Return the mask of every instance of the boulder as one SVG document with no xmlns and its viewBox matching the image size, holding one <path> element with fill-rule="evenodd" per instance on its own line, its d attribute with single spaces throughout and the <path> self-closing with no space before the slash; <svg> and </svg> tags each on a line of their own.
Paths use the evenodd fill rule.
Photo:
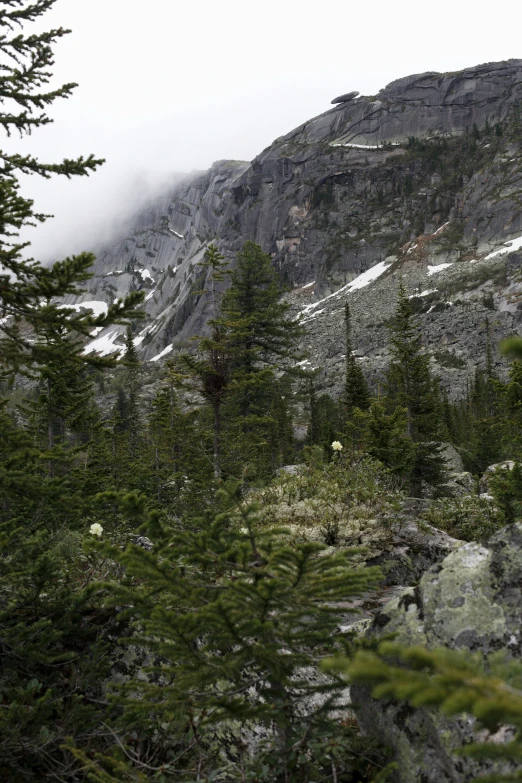
<svg viewBox="0 0 522 783">
<path fill-rule="evenodd" d="M 336 98 L 331 101 L 332 104 L 339 104 L 348 102 L 352 100 L 359 95 L 359 91 L 354 91 L 344 94 Z"/>
<path fill-rule="evenodd" d="M 489 482 L 492 476 L 496 471 L 505 469 L 512 470 L 515 465 L 515 461 L 511 460 L 506 460 L 506 461 L 490 465 L 486 469 L 481 478 L 479 487 L 481 493 L 488 493 L 489 487 Z"/>
<path fill-rule="evenodd" d="M 391 600 L 375 618 L 368 633 L 372 637 L 394 634 L 399 642 L 409 645 L 422 645 L 431 648 L 443 646 L 487 654 L 505 647 L 516 658 L 522 657 L 522 523 L 506 527 L 493 536 L 485 548 L 474 542 L 463 545 L 425 573 L 418 587 L 405 589 L 401 595 Z M 362 729 L 393 748 L 398 765 L 394 780 L 398 783 L 436 783 L 444 782 L 467 783 L 479 773 L 492 768 L 490 764 L 452 755 L 452 750 L 477 738 L 476 724 L 472 718 L 448 718 L 424 709 L 415 709 L 402 703 L 373 700 L 365 686 L 353 686 L 352 693 Z"/>
<path fill-rule="evenodd" d="M 453 444 L 448 442 L 441 443 L 441 453 L 446 463 L 446 467 L 449 472 L 456 473 L 462 473 L 464 469 L 462 457 Z"/>
<path fill-rule="evenodd" d="M 367 561 L 369 565 L 380 565 L 384 575 L 384 584 L 388 586 L 395 585 L 415 584 L 431 566 L 443 560 L 452 552 L 462 546 L 463 542 L 424 522 L 420 523 L 417 518 L 428 507 L 428 501 L 414 498 L 407 498 L 402 513 L 390 524 L 389 531 L 388 546 L 379 556 Z"/>
</svg>

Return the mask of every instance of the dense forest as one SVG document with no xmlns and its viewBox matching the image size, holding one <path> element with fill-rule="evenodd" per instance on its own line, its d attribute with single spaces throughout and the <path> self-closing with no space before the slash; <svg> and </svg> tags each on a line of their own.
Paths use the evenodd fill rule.
<svg viewBox="0 0 522 783">
<path fill-rule="evenodd" d="M 380 590 L 387 573 L 371 548 L 386 549 L 390 525 L 411 498 L 430 499 L 421 522 L 463 541 L 484 542 L 499 529 L 520 519 L 522 504 L 522 363 L 515 358 L 504 381 L 495 375 L 490 357 L 499 348 L 492 343 L 463 400 L 451 401 L 433 374 L 407 291 L 401 285 L 389 334 L 392 357 L 385 383 L 370 389 L 353 351 L 349 304 L 343 313 L 346 330 L 344 394 L 337 400 L 320 391 L 317 372 L 306 370 L 299 344 L 304 329 L 288 304 L 268 253 L 247 241 L 230 269 L 214 244 L 208 248 L 203 265 L 209 317 L 205 332 L 164 366 L 148 396 L 134 340 L 143 294 L 137 291 L 96 317 L 63 305 L 64 296 L 82 291 L 93 258 L 84 253 L 46 267 L 29 258 L 17 234 L 26 224 L 46 220 L 20 192 L 19 175 L 82 177 L 104 162 L 90 157 L 48 165 L 30 156 L 2 153 L 0 226 L 0 776 L 8 783 L 97 781 L 342 783 L 392 780 L 397 767 L 390 749 L 360 730 L 356 712 L 346 699 L 347 682 L 370 684 L 377 698 L 397 699 L 453 714 L 471 713 L 489 730 L 506 723 L 514 727 L 509 743 L 470 743 L 465 751 L 477 758 L 506 759 L 511 765 L 486 780 L 522 780 L 522 663 L 499 654 L 493 661 L 444 649 L 430 650 L 365 637 L 357 632 L 357 598 Z M 55 0 L 3 0 L 0 17 L 2 32 L 1 122 L 6 133 L 28 134 L 50 121 L 45 111 L 57 99 L 70 97 L 74 84 L 47 92 L 54 45 L 67 31 L 26 32 L 26 27 L 50 9 Z M 82 352 L 89 334 L 110 324 L 126 325 L 125 351 L 105 358 Z M 460 453 L 468 479 L 463 492 L 446 458 L 449 443 Z M 484 493 L 478 483 L 487 466 L 507 460 L 514 464 L 493 474 Z"/>
</svg>

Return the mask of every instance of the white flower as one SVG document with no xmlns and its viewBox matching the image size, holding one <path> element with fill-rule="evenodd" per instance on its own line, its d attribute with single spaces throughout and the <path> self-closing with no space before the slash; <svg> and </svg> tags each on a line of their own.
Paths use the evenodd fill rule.
<svg viewBox="0 0 522 783">
<path fill-rule="evenodd" d="M 98 523 L 93 523 L 90 527 L 90 528 L 89 532 L 93 535 L 97 535 L 95 536 L 101 537 L 101 536 L 103 532 L 103 527 Z"/>
<path fill-rule="evenodd" d="M 249 534 L 249 532 L 248 528 L 244 527 L 240 529 L 240 531 L 241 533 L 247 535 Z"/>
<path fill-rule="evenodd" d="M 334 451 L 339 452 L 343 449 L 343 448 L 342 444 L 338 441 L 334 441 L 333 443 L 332 441 L 331 447 Z"/>
</svg>

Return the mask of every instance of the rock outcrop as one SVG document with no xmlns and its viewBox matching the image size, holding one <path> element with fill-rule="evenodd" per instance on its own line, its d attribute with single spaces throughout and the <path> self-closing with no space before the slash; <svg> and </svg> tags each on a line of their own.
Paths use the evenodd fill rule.
<svg viewBox="0 0 522 783">
<path fill-rule="evenodd" d="M 195 172 L 140 212 L 124 238 L 99 251 L 87 299 L 109 302 L 135 288 L 145 289 L 147 318 L 137 339 L 144 360 L 162 360 L 204 327 L 208 312 L 207 297 L 194 294 L 204 288 L 200 262 L 208 245 L 214 241 L 231 262 L 246 240 L 256 241 L 270 254 L 296 308 L 302 313 L 311 365 L 323 367 L 322 385 L 337 393 L 342 363 L 342 303 L 349 296 L 353 309 L 354 344 L 368 378 L 377 384 L 389 360 L 386 324 L 394 308 L 399 276 L 410 290 L 436 370 L 454 397 L 465 391 L 466 375 L 485 359 L 487 319 L 492 342 L 519 329 L 522 315 L 522 284 L 519 279 L 522 241 L 505 248 L 502 243 L 522 237 L 522 132 L 519 111 L 522 101 L 522 59 L 472 67 L 456 74 L 420 74 L 392 82 L 375 97 L 340 95 L 341 103 L 275 141 L 251 162 L 219 161 L 206 172 Z M 110 350 L 122 343 L 117 330 L 101 335 L 93 349 Z"/>
<path fill-rule="evenodd" d="M 391 600 L 374 619 L 369 635 L 397 634 L 397 641 L 409 645 L 423 645 L 431 648 L 443 646 L 487 654 L 505 647 L 516 658 L 522 657 L 522 523 L 503 528 L 493 537 L 486 548 L 469 542 L 453 552 L 442 562 L 431 567 L 423 576 L 418 587 L 405 589 L 401 595 Z M 365 687 L 355 686 L 352 690 L 353 701 L 358 703 L 358 716 L 364 730 L 390 745 L 394 750 L 398 762 L 397 783 L 465 783 L 472 780 L 479 771 L 477 761 L 451 755 L 454 748 L 472 741 L 476 728 L 473 719 L 450 719 L 423 709 L 418 710 L 401 703 L 373 701 Z"/>
</svg>

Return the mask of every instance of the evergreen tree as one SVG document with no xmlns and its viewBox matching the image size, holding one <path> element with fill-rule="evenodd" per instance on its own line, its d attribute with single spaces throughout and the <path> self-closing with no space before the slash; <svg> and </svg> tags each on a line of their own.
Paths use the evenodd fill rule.
<svg viewBox="0 0 522 783">
<path fill-rule="evenodd" d="M 126 419 L 124 428 L 128 434 L 128 444 L 130 456 L 134 458 L 136 456 L 140 434 L 140 417 L 138 399 L 140 384 L 140 367 L 138 355 L 134 344 L 131 327 L 129 326 L 126 331 L 125 340 L 125 352 L 123 358 L 123 363 L 125 367 L 124 380 L 124 388 L 126 395 Z"/>
<path fill-rule="evenodd" d="M 150 482 L 145 487 L 148 496 L 156 499 L 159 507 L 168 509 L 180 517 L 190 512 L 194 502 L 194 495 L 201 494 L 206 498 L 209 494 L 203 490 L 212 484 L 212 474 L 202 441 L 207 437 L 201 429 L 207 429 L 207 421 L 201 422 L 198 409 L 184 405 L 180 396 L 181 382 L 175 364 L 171 364 L 168 369 L 165 381 L 158 391 L 153 401 L 148 423 L 150 457 L 147 461 L 151 468 Z"/>
<path fill-rule="evenodd" d="M 345 329 L 345 339 L 346 361 L 344 395 L 343 399 L 349 419 L 351 419 L 354 407 L 364 411 L 369 409 L 370 403 L 370 395 L 367 383 L 361 368 L 355 359 L 351 336 L 351 316 L 348 301 L 344 307 Z"/>
<path fill-rule="evenodd" d="M 419 647 L 406 647 L 395 642 L 385 641 L 380 643 L 377 651 L 358 651 L 351 660 L 344 658 L 330 659 L 324 667 L 326 671 L 344 671 L 352 682 L 373 685 L 372 697 L 380 699 L 391 699 L 407 703 L 415 708 L 438 709 L 442 715 L 470 715 L 493 736 L 502 725 L 512 727 L 513 731 L 507 742 L 499 742 L 492 738 L 465 744 L 457 752 L 475 759 L 497 762 L 493 771 L 474 780 L 490 783 L 506 783 L 522 780 L 522 664 L 503 651 L 492 654 L 485 661 L 482 654 L 444 648 L 429 650 Z"/>
<path fill-rule="evenodd" d="M 0 777 L 13 783 L 49 779 L 74 780 L 79 766 L 63 747 L 67 736 L 84 746 L 103 736 L 99 705 L 84 698 L 88 692 L 96 701 L 107 660 L 99 640 L 99 628 L 87 618 L 86 601 L 77 588 L 91 577 L 72 571 L 79 558 L 77 536 L 87 523 L 86 507 L 94 507 L 83 494 L 83 485 L 72 468 L 78 461 L 78 452 L 70 453 L 67 445 L 80 446 L 93 430 L 89 409 L 89 386 L 82 364 L 111 365 L 109 360 L 81 356 L 81 348 L 94 327 L 124 322 L 143 295 L 137 294 L 108 308 L 107 314 L 93 317 L 59 305 L 64 296 L 81 294 L 80 285 L 90 276 L 88 270 L 94 256 L 82 254 L 47 267 L 22 256 L 27 245 L 17 239 L 20 229 L 47 218 L 33 211 L 33 202 L 20 195 L 19 174 L 80 176 L 95 170 L 103 162 L 91 156 L 54 164 L 42 163 L 32 156 L 3 152 L 0 183 L 0 381 L 12 379 L 22 372 L 40 381 L 39 397 L 30 412 L 37 427 L 32 429 L 9 409 L 4 401 L 0 401 L 0 677 Z M 5 0 L 0 14 L 2 71 L 0 124 L 9 136 L 14 130 L 25 136 L 51 121 L 44 110 L 57 99 L 69 97 L 75 85 L 69 84 L 50 90 L 45 89 L 52 76 L 53 46 L 67 31 L 60 29 L 26 34 L 26 25 L 37 20 L 54 5 L 54 0 Z"/>
<path fill-rule="evenodd" d="M 322 394 L 317 398 L 315 377 L 311 376 L 308 380 L 308 391 L 309 421 L 307 441 L 308 446 L 320 446 L 331 457 L 331 443 L 338 438 L 342 428 L 344 410 L 340 409 L 344 407 L 327 394 Z"/>
<path fill-rule="evenodd" d="M 385 465 L 392 473 L 405 478 L 409 477 L 415 457 L 415 447 L 412 440 L 406 433 L 406 414 L 404 408 L 396 407 L 392 414 L 387 414 L 384 403 L 380 399 L 373 402 L 365 421 L 366 427 L 365 437 L 367 453 Z"/>
<path fill-rule="evenodd" d="M 338 604 L 366 591 L 379 577 L 378 569 L 358 569 L 350 565 L 351 550 L 320 556 L 325 546 L 295 541 L 286 543 L 282 530 L 261 530 L 255 504 L 241 502 L 238 485 L 228 484 L 218 495 L 223 511 L 207 521 L 202 519 L 185 531 L 170 528 L 156 515 L 147 515 L 138 498 L 121 497 L 122 505 L 142 509 L 142 531 L 158 542 L 151 553 L 132 545 L 124 553 L 103 543 L 92 547 L 123 564 L 128 577 L 138 579 L 139 589 L 129 591 L 115 584 L 114 601 L 134 606 L 137 635 L 128 642 L 144 646 L 164 661 L 157 670 L 162 684 L 134 680 L 125 690 L 128 698 L 119 700 L 131 722 L 148 735 L 177 720 L 186 726 L 187 740 L 184 755 L 186 773 L 197 768 L 200 779 L 212 779 L 226 770 L 225 779 L 290 783 L 339 781 L 356 768 L 357 749 L 362 746 L 356 732 L 327 716 L 340 692 L 339 677 L 317 681 L 308 674 L 340 638 Z M 226 768 L 223 750 L 220 763 L 211 753 L 212 736 L 220 736 L 231 720 L 235 723 Z M 266 737 L 250 755 L 241 739 L 242 731 L 257 731 Z M 180 767 L 166 759 L 163 768 L 166 781 L 179 779 Z"/>
<path fill-rule="evenodd" d="M 276 361 L 285 365 L 299 357 L 297 342 L 303 331 L 298 321 L 289 316 L 290 305 L 281 300 L 282 291 L 269 255 L 263 252 L 260 247 L 252 242 L 246 242 L 242 251 L 237 255 L 236 266 L 231 275 L 231 284 L 223 299 L 222 308 L 222 324 L 230 326 L 231 340 L 234 350 L 234 372 L 244 430 L 248 433 L 254 424 L 267 415 L 264 399 L 273 377 L 272 367 Z"/>
<path fill-rule="evenodd" d="M 406 413 L 406 432 L 415 445 L 415 455 L 410 476 L 411 491 L 415 494 L 421 493 L 423 482 L 434 487 L 444 482 L 444 462 L 438 441 L 440 435 L 442 419 L 440 397 L 437 383 L 431 376 L 429 369 L 429 359 L 422 349 L 421 336 L 413 317 L 410 301 L 401 281 L 399 289 L 398 305 L 392 327 L 391 351 L 392 359 L 387 376 L 388 395 L 394 405 L 403 408 Z"/>
<path fill-rule="evenodd" d="M 55 175 L 70 176 L 84 176 L 97 169 L 104 161 L 93 156 L 51 164 L 43 163 L 31 155 L 10 154 L 3 151 L 0 175 L 0 376 L 12 375 L 25 367 L 46 364 L 52 348 L 35 338 L 41 328 L 48 329 L 51 322 L 68 332 L 88 336 L 93 326 L 106 326 L 129 313 L 129 302 L 110 306 L 107 314 L 94 318 L 67 310 L 61 312 L 55 298 L 78 292 L 78 284 L 88 279 L 93 256 L 86 253 L 58 262 L 51 267 L 45 267 L 32 259 L 24 260 L 23 251 L 30 243 L 20 243 L 17 238 L 21 228 L 46 220 L 48 216 L 34 212 L 32 201 L 19 195 L 19 174 L 34 174 L 47 178 Z M 44 109 L 60 98 L 69 98 L 76 84 L 70 83 L 46 92 L 45 87 L 50 81 L 54 44 L 68 32 L 62 28 L 38 33 L 25 34 L 24 25 L 37 20 L 55 4 L 56 0 L 8 0 L 0 17 L 0 26 L 3 30 L 0 42 L 3 64 L 3 86 L 0 98 L 0 124 L 9 137 L 14 131 L 24 136 L 52 122 Z M 142 294 L 130 298 L 133 305 L 142 300 Z"/>
<path fill-rule="evenodd" d="M 509 370 L 507 383 L 502 390 L 502 395 L 504 412 L 503 433 L 503 442 L 505 455 L 512 459 L 518 460 L 522 459 L 522 360 L 516 360 L 512 362 Z"/>
<path fill-rule="evenodd" d="M 222 318 L 218 318 L 219 308 L 217 297 L 217 285 L 225 279 L 225 271 L 224 256 L 219 253 L 215 245 L 211 245 L 206 252 L 204 264 L 209 270 L 210 289 L 206 292 L 210 294 L 212 316 L 207 324 L 210 328 L 210 335 L 199 338 L 197 355 L 185 353 L 180 355 L 180 362 L 192 379 L 196 382 L 198 391 L 212 410 L 213 422 L 213 461 L 214 477 L 219 480 L 222 470 L 222 412 L 224 400 L 230 389 L 234 349 L 230 334 L 231 324 Z"/>
</svg>

